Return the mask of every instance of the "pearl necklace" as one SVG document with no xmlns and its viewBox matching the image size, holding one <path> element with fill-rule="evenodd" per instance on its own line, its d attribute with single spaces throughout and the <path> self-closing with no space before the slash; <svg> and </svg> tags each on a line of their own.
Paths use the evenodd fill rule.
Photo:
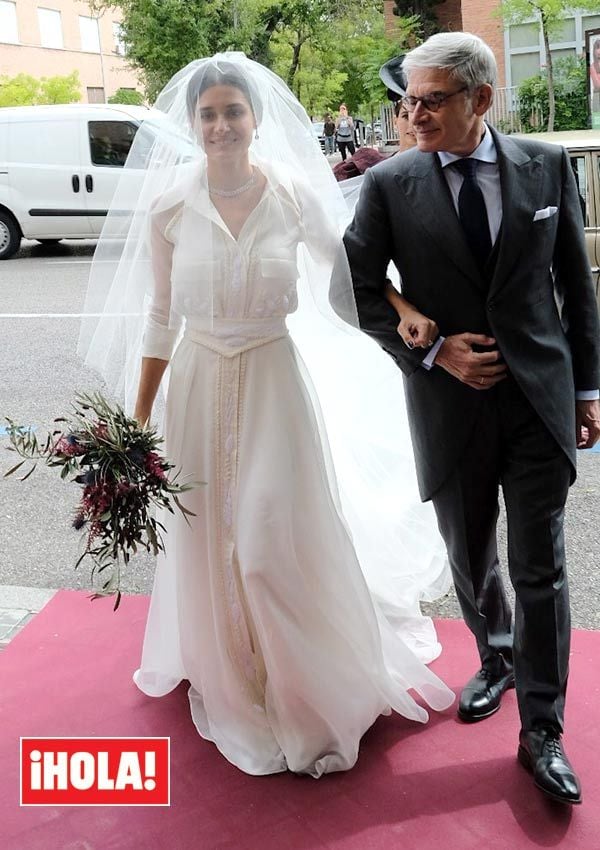
<svg viewBox="0 0 600 850">
<path fill-rule="evenodd" d="M 250 189 L 256 182 L 256 175 L 253 169 L 251 176 L 248 181 L 236 188 L 231 190 L 227 190 L 209 186 L 209 192 L 220 197 L 231 198 L 242 194 Z"/>
</svg>

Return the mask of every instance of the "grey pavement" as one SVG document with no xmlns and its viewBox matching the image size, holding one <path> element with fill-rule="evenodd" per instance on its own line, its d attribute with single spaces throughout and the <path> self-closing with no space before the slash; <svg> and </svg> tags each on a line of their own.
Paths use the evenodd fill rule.
<svg viewBox="0 0 600 850">
<path fill-rule="evenodd" d="M 54 595 L 55 590 L 46 588 L 36 588 L 16 586 L 0 586 L 0 652 L 11 640 L 44 606 Z"/>
</svg>

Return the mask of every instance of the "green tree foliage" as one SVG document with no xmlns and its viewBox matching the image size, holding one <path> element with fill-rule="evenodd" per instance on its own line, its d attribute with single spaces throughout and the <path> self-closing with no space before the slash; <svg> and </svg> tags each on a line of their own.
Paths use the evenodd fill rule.
<svg viewBox="0 0 600 850">
<path fill-rule="evenodd" d="M 348 75 L 336 67 L 335 54 L 330 51 L 315 48 L 307 43 L 303 49 L 301 61 L 296 71 L 292 85 L 292 89 L 311 116 L 319 118 L 326 112 L 332 110 L 332 104 L 341 102 L 343 87 Z M 271 50 L 274 71 L 284 77 L 289 66 L 291 51 L 290 46 L 276 36 L 272 41 Z"/>
<path fill-rule="evenodd" d="M 361 105 L 379 103 L 385 100 L 385 90 L 378 77 L 380 65 L 418 40 L 420 21 L 418 17 L 400 18 L 398 30 L 391 39 L 384 34 L 383 0 L 113 0 L 92 0 L 92 8 L 98 15 L 110 7 L 119 7 L 122 19 L 121 29 L 129 63 L 141 73 L 147 98 L 151 102 L 173 74 L 193 59 L 226 50 L 240 50 L 275 71 L 284 78 L 312 116 L 336 108 L 343 99 L 355 114 Z"/>
<path fill-rule="evenodd" d="M 435 13 L 436 7 L 446 0 L 395 0 L 393 10 L 393 14 L 401 18 L 416 18 L 419 32 L 422 37 L 425 38 L 439 30 L 439 23 Z"/>
<path fill-rule="evenodd" d="M 77 102 L 81 100 L 81 83 L 77 71 L 73 71 L 70 75 L 64 76 L 57 76 L 46 78 L 41 78 L 40 85 L 40 91 L 38 103 L 43 104 L 60 104 Z"/>
<path fill-rule="evenodd" d="M 211 35 L 215 25 L 213 4 L 202 0 L 121 0 L 116 4 L 122 11 L 121 38 L 125 46 L 129 64 L 141 72 L 148 97 L 153 100 L 171 76 L 191 60 L 212 52 Z"/>
<path fill-rule="evenodd" d="M 290 14 L 289 3 L 276 3 L 272 0 L 113 0 L 92 0 L 91 7 L 96 14 L 101 14 L 109 8 L 118 8 L 121 13 L 121 37 L 126 48 L 128 63 L 140 73 L 148 100 L 153 101 L 158 93 L 173 75 L 192 60 L 226 50 L 241 50 L 251 57 L 270 67 L 270 39 L 276 28 L 280 26 L 283 12 Z"/>
<path fill-rule="evenodd" d="M 559 32 L 565 18 L 576 9 L 591 11 L 598 11 L 598 0 L 503 0 L 498 12 L 506 24 L 518 24 L 533 18 L 539 21 L 545 46 L 546 58 L 546 68 L 548 92 L 548 114 L 547 123 L 549 132 L 555 129 L 556 105 L 554 65 L 550 48 L 551 37 Z"/>
<path fill-rule="evenodd" d="M 408 44 L 415 39 L 419 22 L 417 18 L 403 19 L 392 37 L 385 36 L 381 3 L 360 3 L 360 14 L 351 14 L 350 6 L 342 7 L 343 15 L 313 21 L 313 31 L 295 55 L 295 51 L 306 31 L 301 29 L 298 18 L 295 25 L 281 24 L 272 38 L 273 70 L 289 82 L 293 90 L 311 115 L 320 115 L 325 111 L 336 111 L 341 102 L 345 102 L 351 113 L 369 115 L 386 97 L 385 88 L 378 75 L 380 66 L 390 58 L 408 49 Z"/>
<path fill-rule="evenodd" d="M 38 79 L 26 74 L 20 74 L 14 77 L 0 77 L 0 107 L 9 106 L 16 106 L 71 103 L 80 101 L 81 97 L 79 73 L 75 70 L 72 74 L 65 76 L 57 76 Z"/>
<path fill-rule="evenodd" d="M 113 95 L 108 98 L 108 103 L 113 104 L 139 105 L 143 105 L 144 101 L 143 95 L 135 89 L 123 88 L 119 88 Z"/>
<path fill-rule="evenodd" d="M 37 98 L 39 91 L 39 81 L 32 76 L 21 73 L 14 77 L 10 78 L 6 76 L 0 77 L 0 107 L 13 106 L 31 105 L 37 102 Z"/>
<path fill-rule="evenodd" d="M 555 63 L 555 117 L 554 130 L 586 129 L 589 119 L 587 90 L 587 76 L 585 59 L 575 57 L 564 57 Z M 548 129 L 549 106 L 547 69 L 543 69 L 540 74 L 524 80 L 519 87 L 519 112 L 522 126 L 526 132 L 544 131 Z"/>
<path fill-rule="evenodd" d="M 370 115 L 377 106 L 386 100 L 386 89 L 379 76 L 379 68 L 391 58 L 407 51 L 418 38 L 420 22 L 417 17 L 399 19 L 399 25 L 392 36 L 385 36 L 383 16 L 374 9 L 370 15 L 357 23 L 348 19 L 340 23 L 338 31 L 338 47 L 341 51 L 344 65 L 348 78 L 343 87 L 342 99 L 353 114 Z"/>
</svg>

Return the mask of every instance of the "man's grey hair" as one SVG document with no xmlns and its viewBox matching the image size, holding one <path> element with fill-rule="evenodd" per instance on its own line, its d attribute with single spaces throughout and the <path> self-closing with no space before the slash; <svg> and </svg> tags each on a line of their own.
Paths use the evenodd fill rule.
<svg viewBox="0 0 600 850">
<path fill-rule="evenodd" d="M 424 43 L 410 51 L 403 60 L 403 70 L 409 79 L 412 71 L 419 69 L 443 69 L 449 71 L 451 77 L 459 83 L 473 89 L 486 83 L 495 88 L 497 77 L 497 67 L 495 57 L 490 47 L 478 36 L 464 32 L 438 33 L 428 38 Z"/>
</svg>

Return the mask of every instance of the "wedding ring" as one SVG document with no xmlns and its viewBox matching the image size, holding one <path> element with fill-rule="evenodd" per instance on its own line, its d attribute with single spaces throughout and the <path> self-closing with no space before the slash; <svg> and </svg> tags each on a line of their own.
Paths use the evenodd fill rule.
<svg viewBox="0 0 600 850">
<path fill-rule="evenodd" d="M 485 381 L 484 377 L 482 377 L 484 376 L 480 377 L 480 379 L 479 383 L 482 385 L 484 385 Z"/>
</svg>

